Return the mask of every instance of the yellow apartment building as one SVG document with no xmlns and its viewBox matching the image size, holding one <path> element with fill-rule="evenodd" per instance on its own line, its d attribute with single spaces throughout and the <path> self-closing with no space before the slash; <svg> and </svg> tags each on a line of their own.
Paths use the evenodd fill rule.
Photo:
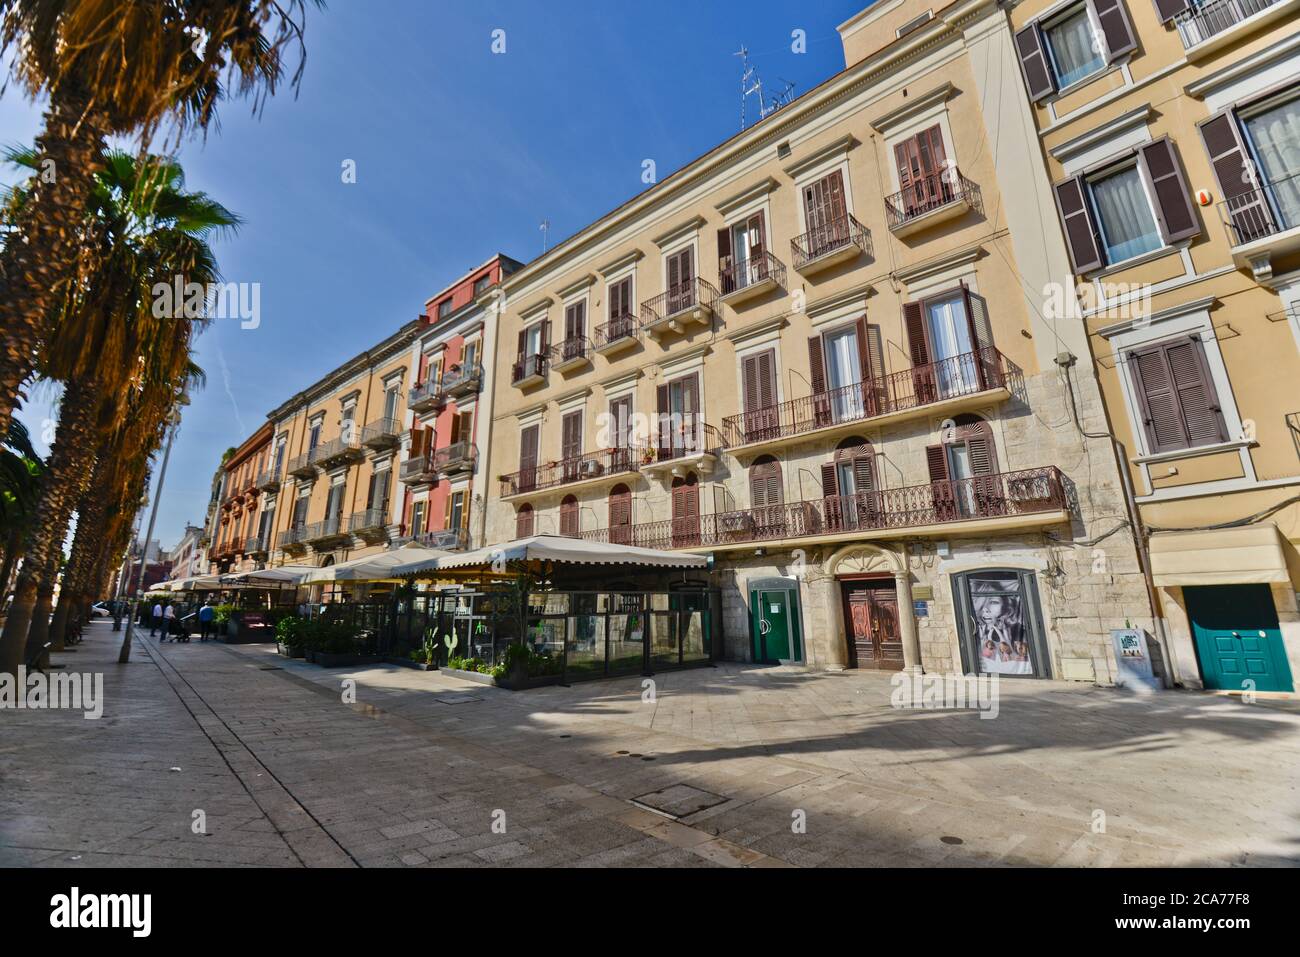
<svg viewBox="0 0 1300 957">
<path fill-rule="evenodd" d="M 1150 562 L 1176 681 L 1188 687 L 1291 692 L 1300 666 L 1300 624 L 1295 595 L 1300 586 L 1300 350 L 1300 1 L 1288 0 L 1024 0 L 1010 11 L 1021 75 L 1070 255 L 1057 269 L 1075 281 L 1066 298 L 1086 325 L 1092 356 L 1149 541 Z"/>
<path fill-rule="evenodd" d="M 1042 308 L 1043 289 L 1067 276 L 1066 253 L 1007 14 L 990 0 L 967 0 L 938 8 L 885 0 L 840 25 L 846 69 L 651 187 L 506 277 L 493 400 L 487 533 L 489 544 L 543 534 L 713 556 L 707 572 L 686 575 L 610 568 L 587 574 L 598 589 L 708 584 L 722 595 L 719 657 L 843 668 L 907 669 L 1112 682 L 1116 674 L 1113 629 L 1153 629 L 1150 600 L 1082 322 Z"/>
</svg>

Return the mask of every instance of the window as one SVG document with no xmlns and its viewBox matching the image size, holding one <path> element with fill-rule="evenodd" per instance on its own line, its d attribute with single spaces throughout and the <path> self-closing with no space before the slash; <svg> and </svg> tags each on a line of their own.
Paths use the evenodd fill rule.
<svg viewBox="0 0 1300 957">
<path fill-rule="evenodd" d="M 688 547 L 700 544 L 701 531 L 698 477 L 695 472 L 690 472 L 684 477 L 676 477 L 672 480 L 671 493 L 671 539 L 673 547 Z"/>
<path fill-rule="evenodd" d="M 413 504 L 411 515 L 411 526 L 410 533 L 411 537 L 416 538 L 423 534 L 426 505 L 426 501 L 418 501 Z"/>
<path fill-rule="evenodd" d="M 1137 400 L 1139 415 L 1149 453 L 1178 450 L 1226 441 L 1229 436 L 1199 335 L 1193 335 L 1134 349 L 1126 354 L 1126 364 Z"/>
<path fill-rule="evenodd" d="M 1000 385 L 1001 380 L 986 303 L 963 283 L 960 287 L 926 299 L 904 304 L 904 325 L 907 330 L 910 353 L 913 365 L 912 378 L 917 401 L 923 403 L 969 394 Z"/>
<path fill-rule="evenodd" d="M 742 221 L 718 231 L 719 271 L 722 294 L 726 295 L 768 278 L 769 267 L 765 252 L 766 248 L 764 213 L 760 210 Z"/>
<path fill-rule="evenodd" d="M 1044 20 L 1032 22 L 1015 33 L 1015 43 L 1025 83 L 1032 101 L 1042 100 L 1100 71 L 1137 48 L 1136 36 L 1123 0 L 1085 0 Z"/>
<path fill-rule="evenodd" d="M 624 325 L 634 321 L 633 292 L 633 277 L 629 275 L 622 279 L 609 285 L 608 319 L 611 326 L 609 338 L 613 339 L 627 333 L 621 331 Z"/>
<path fill-rule="evenodd" d="M 305 525 L 308 513 L 308 509 L 310 500 L 310 488 L 306 487 L 299 490 L 294 506 L 292 528 L 300 528 Z"/>
<path fill-rule="evenodd" d="M 627 449 L 631 446 L 632 395 L 626 395 L 609 400 L 609 427 L 608 446 L 615 449 Z"/>
<path fill-rule="evenodd" d="M 464 343 L 462 361 L 461 365 L 463 373 L 468 376 L 474 375 L 478 364 L 478 355 L 480 344 L 479 340 L 475 339 Z"/>
<path fill-rule="evenodd" d="M 848 215 L 842 171 L 836 170 L 821 179 L 803 187 L 802 194 L 807 233 L 802 244 L 804 258 L 810 261 L 835 250 L 849 242 Z"/>
<path fill-rule="evenodd" d="M 321 420 L 317 419 L 311 423 L 309 437 L 309 451 L 313 450 L 317 447 L 319 443 L 322 424 Z"/>
<path fill-rule="evenodd" d="M 391 470 L 385 467 L 373 471 L 370 479 L 367 497 L 367 510 L 376 510 L 384 514 L 379 519 L 385 522 L 389 502 L 391 483 Z"/>
<path fill-rule="evenodd" d="M 868 326 L 863 317 L 850 324 L 808 339 L 810 378 L 813 395 L 814 426 L 818 428 L 874 413 L 878 406 L 875 385 L 864 389 L 863 383 L 873 381 L 873 349 L 880 350 L 879 328 Z"/>
<path fill-rule="evenodd" d="M 389 420 L 396 420 L 397 412 L 399 397 L 399 385 L 394 385 L 385 390 L 384 403 L 384 419 Z"/>
<path fill-rule="evenodd" d="M 936 521 L 1004 514 L 1005 500 L 999 478 L 995 446 L 991 429 L 987 422 L 974 414 L 965 413 L 956 417 L 953 426 L 948 429 L 941 444 L 928 446 L 926 450 L 927 465 L 931 481 L 932 502 Z"/>
<path fill-rule="evenodd" d="M 749 474 L 751 506 L 757 508 L 780 505 L 783 503 L 782 473 L 779 461 L 773 455 L 761 455 L 750 465 Z"/>
<path fill-rule="evenodd" d="M 964 672 L 972 674 L 978 673 L 1050 678 L 1050 659 L 1047 652 L 1035 575 L 1030 572 L 1011 569 L 984 569 L 952 576 Z"/>
<path fill-rule="evenodd" d="M 561 421 L 562 442 L 561 455 L 563 466 L 563 481 L 575 481 L 582 477 L 580 472 L 583 441 L 583 428 L 584 412 L 580 409 L 564 414 Z"/>
<path fill-rule="evenodd" d="M 927 9 L 924 13 L 906 22 L 896 30 L 896 37 L 901 38 L 917 29 L 934 17 L 932 11 Z"/>
<path fill-rule="evenodd" d="M 516 538 L 519 539 L 529 537 L 534 534 L 534 512 L 533 507 L 529 504 L 525 503 L 518 508 L 516 516 Z"/>
<path fill-rule="evenodd" d="M 629 487 L 625 484 L 619 483 L 611 489 L 608 499 L 608 537 L 610 544 L 632 545 L 632 499 Z"/>
<path fill-rule="evenodd" d="M 1082 172 L 1055 185 L 1056 201 L 1075 272 L 1085 273 L 1112 266 L 1197 235 L 1201 230 L 1174 146 L 1167 136 L 1137 148 L 1131 155 L 1107 162 L 1103 167 Z"/>
<path fill-rule="evenodd" d="M 575 496 L 569 495 L 562 500 L 560 507 L 560 535 L 575 538 L 579 536 L 579 504 Z"/>
<path fill-rule="evenodd" d="M 696 305 L 694 277 L 694 247 L 688 247 L 668 256 L 666 260 L 666 275 L 667 293 L 666 314 L 671 315 Z"/>
<path fill-rule="evenodd" d="M 475 280 L 473 288 L 473 293 L 476 298 L 488 288 L 491 283 L 491 274 L 486 274 Z"/>
<path fill-rule="evenodd" d="M 460 530 L 468 525 L 468 510 L 466 506 L 468 493 L 465 489 L 454 492 L 448 497 L 445 518 L 445 528 L 452 530 Z"/>
<path fill-rule="evenodd" d="M 1200 124 L 1200 132 L 1223 196 L 1235 246 L 1300 225 L 1300 97 L 1294 87 L 1261 102 L 1226 110 Z"/>
<path fill-rule="evenodd" d="M 692 373 L 657 387 L 658 437 L 658 458 L 663 461 L 697 450 L 703 431 L 698 422 L 700 407 L 700 394 L 698 373 Z"/>
<path fill-rule="evenodd" d="M 763 352 L 745 356 L 741 362 L 742 385 L 742 400 L 744 412 L 742 442 L 754 442 L 776 437 L 780 434 L 780 411 L 777 406 L 776 354 L 774 348 Z"/>
<path fill-rule="evenodd" d="M 831 461 L 821 464 L 821 477 L 826 523 L 833 532 L 873 526 L 872 518 L 879 513 L 876 492 L 874 450 L 870 442 L 860 436 L 852 436 L 839 442 Z"/>
<path fill-rule="evenodd" d="M 950 167 L 940 125 L 935 125 L 895 145 L 894 152 L 900 190 L 898 211 L 904 221 L 913 218 L 954 201 L 953 175 L 948 172 Z"/>
<path fill-rule="evenodd" d="M 437 318 L 444 319 L 452 313 L 452 298 L 448 297 L 437 304 Z"/>
</svg>

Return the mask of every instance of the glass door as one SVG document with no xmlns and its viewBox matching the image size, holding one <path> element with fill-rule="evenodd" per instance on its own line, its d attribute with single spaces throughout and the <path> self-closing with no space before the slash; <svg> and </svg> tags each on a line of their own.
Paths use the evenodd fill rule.
<svg viewBox="0 0 1300 957">
<path fill-rule="evenodd" d="M 1281 229 L 1288 229 L 1300 225 L 1300 98 L 1295 98 L 1246 119 L 1244 123 L 1257 168 L 1258 186 L 1265 189 Z"/>
<path fill-rule="evenodd" d="M 950 296 L 928 302 L 926 306 L 926 317 L 935 367 L 935 378 L 941 398 L 977 391 L 977 377 L 969 356 L 974 351 L 962 293 L 956 292 Z"/>
<path fill-rule="evenodd" d="M 958 621 L 962 639 L 963 668 L 967 673 L 994 674 L 1006 676 L 1051 677 L 1035 576 L 1031 572 L 1006 569 L 989 569 L 954 576 L 954 589 L 958 605 Z"/>
<path fill-rule="evenodd" d="M 850 421 L 864 417 L 865 413 L 859 345 L 855 328 L 851 327 L 829 334 L 825 338 L 827 377 L 831 395 L 831 409 L 834 422 Z"/>
<path fill-rule="evenodd" d="M 947 445 L 949 473 L 958 510 L 962 517 L 971 517 L 977 515 L 978 511 L 973 480 L 975 475 L 967 445 L 963 442 Z"/>
</svg>

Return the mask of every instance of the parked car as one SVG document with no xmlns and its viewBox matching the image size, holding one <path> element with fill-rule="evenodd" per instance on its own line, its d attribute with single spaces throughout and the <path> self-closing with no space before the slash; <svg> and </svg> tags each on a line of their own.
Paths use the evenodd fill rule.
<svg viewBox="0 0 1300 957">
<path fill-rule="evenodd" d="M 91 607 L 91 613 L 93 618 L 106 617 L 111 617 L 111 612 L 106 603 L 102 601 L 94 603 Z"/>
</svg>

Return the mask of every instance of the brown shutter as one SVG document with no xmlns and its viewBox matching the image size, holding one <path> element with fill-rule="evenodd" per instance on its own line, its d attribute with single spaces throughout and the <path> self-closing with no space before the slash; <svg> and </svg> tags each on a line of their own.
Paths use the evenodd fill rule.
<svg viewBox="0 0 1300 957">
<path fill-rule="evenodd" d="M 517 359 L 521 362 L 525 356 L 526 342 L 526 330 L 520 329 L 518 336 Z"/>
<path fill-rule="evenodd" d="M 1040 32 L 1036 22 L 1031 24 L 1015 33 L 1015 43 L 1030 100 L 1036 102 L 1055 92 L 1055 81 L 1049 67 Z"/>
<path fill-rule="evenodd" d="M 823 342 L 821 336 L 813 336 L 808 339 L 808 344 L 810 368 L 810 376 L 813 393 L 819 395 L 825 393 L 827 389 L 827 385 L 823 347 Z"/>
<path fill-rule="evenodd" d="M 1258 190 L 1247 170 L 1256 168 L 1246 151 L 1234 113 L 1230 109 L 1200 123 L 1199 129 L 1237 235 L 1236 245 L 1276 232 L 1276 225 L 1262 190 Z"/>
<path fill-rule="evenodd" d="M 944 445 L 932 445 L 926 447 L 926 460 L 931 483 L 931 498 L 937 521 L 950 520 L 955 514 L 954 490 L 950 481 L 946 451 Z"/>
<path fill-rule="evenodd" d="M 702 437 L 697 436 L 697 422 L 700 411 L 700 389 L 698 373 L 694 373 L 682 379 L 682 419 L 679 432 L 684 448 L 689 451 L 697 449 L 697 440 Z"/>
<path fill-rule="evenodd" d="M 1171 140 L 1166 136 L 1138 148 L 1143 174 L 1156 200 L 1155 211 L 1160 231 L 1166 243 L 1172 243 L 1197 235 L 1200 231 L 1189 190 Z"/>
<path fill-rule="evenodd" d="M 758 261 L 762 259 L 766 249 L 766 234 L 764 213 L 761 209 L 750 219 L 751 259 Z"/>
<path fill-rule="evenodd" d="M 1129 352 L 1127 359 L 1132 375 L 1149 453 L 1186 448 L 1188 441 L 1178 408 L 1178 402 L 1172 374 L 1169 369 L 1163 345 Z"/>
<path fill-rule="evenodd" d="M 926 447 L 926 459 L 930 480 L 934 482 L 947 481 L 949 477 L 946 452 L 942 445 L 932 445 Z"/>
<path fill-rule="evenodd" d="M 1157 12 L 1158 17 L 1161 22 L 1167 22 L 1171 20 L 1178 14 L 1188 9 L 1189 4 L 1188 0 L 1154 0 L 1154 4 Z"/>
<path fill-rule="evenodd" d="M 927 365 L 931 362 L 922 303 L 918 301 L 905 303 L 903 307 L 904 323 L 908 336 L 909 352 L 913 368 Z"/>
<path fill-rule="evenodd" d="M 1188 436 L 1189 443 L 1192 447 L 1228 440 L 1227 430 L 1206 359 L 1203 344 L 1194 334 L 1185 341 L 1168 344 L 1166 350 Z"/>
<path fill-rule="evenodd" d="M 726 294 L 736 290 L 736 277 L 729 272 L 733 261 L 730 230 L 726 228 L 717 230 L 718 250 L 718 268 L 721 279 L 722 293 Z"/>
<path fill-rule="evenodd" d="M 656 402 L 658 417 L 658 443 L 661 450 L 671 446 L 671 429 L 669 387 L 666 383 L 656 387 Z"/>
<path fill-rule="evenodd" d="M 775 362 L 775 350 L 768 350 L 758 356 L 758 400 L 761 408 L 769 409 L 775 406 L 777 401 Z"/>
<path fill-rule="evenodd" d="M 530 425 L 522 430 L 520 434 L 520 479 L 517 488 L 524 490 L 533 488 L 537 482 L 536 470 L 539 434 L 539 425 Z"/>
<path fill-rule="evenodd" d="M 820 465 L 822 490 L 824 496 L 829 497 L 840 495 L 838 484 L 838 480 L 835 462 L 825 462 Z"/>
<path fill-rule="evenodd" d="M 759 355 L 751 355 L 745 357 L 742 362 L 742 372 L 743 392 L 742 399 L 744 412 L 750 413 L 762 407 L 758 399 L 759 388 L 758 381 L 759 369 L 758 371 Z"/>
<path fill-rule="evenodd" d="M 580 410 L 565 415 L 562 421 L 562 458 L 568 461 L 573 461 L 580 457 L 582 449 L 582 422 L 583 414 Z"/>
<path fill-rule="evenodd" d="M 1103 266 L 1097 231 L 1084 194 L 1083 178 L 1077 176 L 1057 183 L 1054 187 L 1057 204 L 1075 273 L 1084 273 Z"/>
<path fill-rule="evenodd" d="M 526 538 L 533 535 L 533 524 L 534 514 L 532 506 L 526 503 L 519 508 L 517 513 L 516 538 Z"/>
<path fill-rule="evenodd" d="M 990 320 L 985 300 L 979 295 L 972 292 L 964 281 L 961 288 L 972 342 L 976 353 L 973 360 L 973 370 L 976 374 L 980 389 L 990 389 L 1002 384 L 999 375 Z"/>
<path fill-rule="evenodd" d="M 578 537 L 579 531 L 579 507 L 576 498 L 569 496 L 562 501 L 560 508 L 560 535 L 568 537 Z"/>
<path fill-rule="evenodd" d="M 1094 9 L 1109 51 L 1110 62 L 1137 48 L 1136 36 L 1124 0 L 1090 0 Z"/>
</svg>

